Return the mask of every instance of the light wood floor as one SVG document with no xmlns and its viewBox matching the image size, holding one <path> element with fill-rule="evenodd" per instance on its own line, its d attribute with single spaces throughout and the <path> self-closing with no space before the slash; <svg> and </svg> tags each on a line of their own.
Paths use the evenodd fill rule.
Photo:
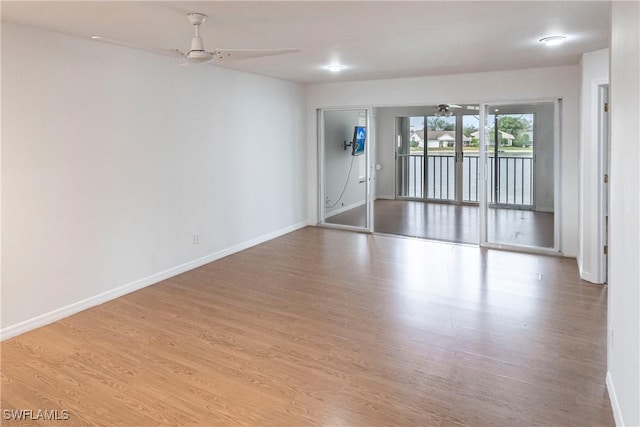
<svg viewBox="0 0 640 427">
<path fill-rule="evenodd" d="M 231 256 L 2 343 L 2 409 L 69 410 L 71 420 L 50 425 L 104 425 L 113 426 L 196 425 L 461 426 L 613 426 L 613 420 L 605 385 L 606 287 L 580 282 L 575 260 L 487 250 L 474 247 L 309 227 Z M 48 425 L 40 420 L 31 425 Z"/>
<path fill-rule="evenodd" d="M 479 207 L 471 205 L 458 205 L 417 201 L 391 200 L 375 200 L 374 205 L 374 228 L 375 232 L 461 243 L 479 244 Z M 522 245 L 546 248 L 554 248 L 554 213 L 512 209 L 490 208 L 488 212 L 488 238 L 490 242 L 496 243 Z M 328 218 L 327 223 L 366 227 L 366 206 L 361 206 Z"/>
</svg>

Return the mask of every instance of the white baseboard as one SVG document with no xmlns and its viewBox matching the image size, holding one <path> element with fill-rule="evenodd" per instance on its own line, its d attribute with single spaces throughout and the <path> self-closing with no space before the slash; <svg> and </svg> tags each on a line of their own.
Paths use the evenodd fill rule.
<svg viewBox="0 0 640 427">
<path fill-rule="evenodd" d="M 355 208 L 360 206 L 365 205 L 366 201 L 362 201 L 346 206 L 342 207 L 334 211 L 325 214 L 325 218 L 328 218 L 339 214 Z"/>
<path fill-rule="evenodd" d="M 376 195 L 376 200 L 380 199 L 387 200 L 395 200 L 395 197 L 391 195 Z"/>
<path fill-rule="evenodd" d="M 605 284 L 604 280 L 602 280 L 595 275 L 589 272 L 581 272 L 580 274 L 580 278 L 585 281 L 589 282 L 593 284 L 603 285 Z"/>
<path fill-rule="evenodd" d="M 579 268 L 580 277 L 582 280 L 594 283 L 593 276 L 590 272 L 582 270 L 582 267 L 579 262 L 578 268 Z"/>
<path fill-rule="evenodd" d="M 537 212 L 543 212 L 550 213 L 554 213 L 554 209 L 553 207 L 541 206 L 535 206 L 534 210 Z"/>
<path fill-rule="evenodd" d="M 309 225 L 308 221 L 304 221 L 222 250 L 154 274 L 127 284 L 93 296 L 7 327 L 0 329 L 0 341 L 7 339 L 46 325 L 84 310 L 104 303 L 140 289 L 154 284 L 209 263 L 257 245 L 305 227 Z"/>
<path fill-rule="evenodd" d="M 611 403 L 613 415 L 614 415 L 614 419 L 616 426 L 621 427 L 625 426 L 617 397 L 613 383 L 613 381 L 609 371 L 607 371 L 606 378 L 606 382 L 607 388 Z"/>
</svg>

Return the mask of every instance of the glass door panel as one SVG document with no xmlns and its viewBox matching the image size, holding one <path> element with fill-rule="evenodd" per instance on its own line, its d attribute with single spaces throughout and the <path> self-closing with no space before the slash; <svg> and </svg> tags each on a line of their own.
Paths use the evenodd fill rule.
<svg viewBox="0 0 640 427">
<path fill-rule="evenodd" d="M 398 185 L 397 192 L 397 196 L 401 198 L 424 198 L 424 116 L 412 116 L 408 117 L 396 117 L 396 139 L 397 179 Z"/>
<path fill-rule="evenodd" d="M 486 147 L 487 242 L 496 244 L 551 248 L 555 247 L 555 220 L 554 216 L 555 182 L 555 102 L 541 102 L 528 104 L 492 105 L 488 106 L 486 126 Z"/>
<path fill-rule="evenodd" d="M 479 130 L 480 126 L 479 121 L 479 116 L 477 115 L 463 115 L 462 160 L 462 183 L 463 187 L 462 194 L 462 202 L 478 203 L 479 199 Z"/>
<path fill-rule="evenodd" d="M 321 135 L 321 173 L 322 187 L 320 201 L 322 207 L 321 214 L 321 223 L 371 231 L 371 215 L 369 179 L 370 131 L 368 110 L 364 109 L 357 110 L 329 110 L 321 111 L 320 117 Z"/>
<path fill-rule="evenodd" d="M 456 190 L 456 116 L 427 116 L 427 120 L 425 132 L 426 166 L 426 195 L 428 199 L 435 200 L 444 200 L 451 201 L 455 200 Z"/>
</svg>

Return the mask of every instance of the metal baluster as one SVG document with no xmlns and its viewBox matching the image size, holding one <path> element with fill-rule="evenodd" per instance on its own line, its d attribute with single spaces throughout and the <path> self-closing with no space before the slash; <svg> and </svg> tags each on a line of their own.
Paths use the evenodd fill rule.
<svg viewBox="0 0 640 427">
<path fill-rule="evenodd" d="M 419 180 L 420 176 L 420 172 L 419 167 L 420 169 L 420 164 L 418 160 L 418 159 L 417 155 L 414 159 L 414 168 L 416 171 L 414 179 L 415 180 L 414 191 L 414 197 L 418 197 L 419 192 L 419 188 L 418 185 L 420 184 Z"/>
<path fill-rule="evenodd" d="M 439 199 L 442 199 L 442 183 L 443 185 L 442 178 L 442 156 L 439 156 L 439 195 Z"/>
<path fill-rule="evenodd" d="M 431 157 L 429 160 L 431 164 L 431 168 L 433 177 L 432 176 L 431 183 L 431 187 L 433 187 L 432 193 L 431 193 L 433 198 L 435 198 L 435 158 L 436 157 L 432 156 Z"/>
<path fill-rule="evenodd" d="M 475 172 L 476 170 L 475 181 L 475 201 L 479 201 L 479 190 L 478 186 L 480 185 L 479 182 L 478 177 L 479 179 L 479 157 L 476 157 L 475 160 L 476 165 Z"/>
<path fill-rule="evenodd" d="M 533 204 L 534 195 L 533 184 L 533 167 L 534 169 L 533 159 L 530 159 L 530 172 L 529 176 L 530 184 L 530 204 Z"/>
<path fill-rule="evenodd" d="M 521 161 L 521 199 L 523 206 L 524 204 L 524 164 L 525 158 L 522 158 Z"/>
<path fill-rule="evenodd" d="M 491 162 L 489 162 L 488 165 L 488 181 L 487 179 L 488 185 L 488 189 L 493 188 L 492 179 L 493 174 Z M 488 199 L 489 203 L 493 201 L 493 196 L 491 191 L 487 191 Z"/>
<path fill-rule="evenodd" d="M 449 158 L 448 155 L 445 159 L 446 167 L 446 188 L 447 192 L 446 194 L 446 198 L 449 199 Z"/>
<path fill-rule="evenodd" d="M 412 168 L 414 172 L 413 175 L 413 191 L 411 195 L 409 196 L 415 197 L 416 185 L 416 178 L 415 161 L 415 157 L 412 157 L 411 161 L 412 165 Z"/>
<path fill-rule="evenodd" d="M 476 201 L 475 199 L 477 198 L 473 197 L 472 196 L 472 189 L 471 182 L 472 184 L 471 177 L 471 171 L 472 167 L 473 157 L 469 157 L 469 201 Z M 476 186 L 477 184 L 477 175 L 475 180 Z M 475 191 L 476 195 L 477 193 L 477 188 Z M 477 165 L 476 167 L 476 172 L 477 170 Z"/>
<path fill-rule="evenodd" d="M 417 197 L 422 197 L 424 188 L 423 189 L 424 183 L 424 162 L 422 161 L 418 163 L 420 167 L 419 181 L 420 185 L 420 191 L 417 195 Z"/>
<path fill-rule="evenodd" d="M 509 162 L 510 158 L 505 158 L 506 168 L 505 166 L 506 171 L 505 180 L 505 194 L 506 198 L 505 203 L 509 205 Z"/>
<path fill-rule="evenodd" d="M 471 180 L 471 158 L 468 158 L 468 200 L 471 201 L 472 199 Z M 463 155 L 463 165 L 464 163 L 464 153 Z"/>
<path fill-rule="evenodd" d="M 517 204 L 517 197 L 516 193 L 517 183 L 516 176 L 517 178 L 517 158 L 514 158 L 513 161 L 514 166 L 513 177 L 514 181 L 513 190 L 513 203 L 516 204 Z"/>
<path fill-rule="evenodd" d="M 436 175 L 435 166 L 436 162 L 435 161 L 436 156 L 432 156 L 433 168 L 433 198 L 436 198 L 436 192 L 435 194 L 436 187 L 436 183 L 435 179 Z"/>
</svg>

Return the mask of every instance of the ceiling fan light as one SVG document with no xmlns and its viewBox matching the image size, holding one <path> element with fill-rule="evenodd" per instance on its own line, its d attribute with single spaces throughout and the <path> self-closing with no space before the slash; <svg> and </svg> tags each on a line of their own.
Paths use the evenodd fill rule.
<svg viewBox="0 0 640 427">
<path fill-rule="evenodd" d="M 204 51 L 202 50 L 191 50 L 185 54 L 185 56 L 190 62 L 199 63 L 208 61 L 212 59 L 214 55 L 213 53 Z"/>
</svg>

